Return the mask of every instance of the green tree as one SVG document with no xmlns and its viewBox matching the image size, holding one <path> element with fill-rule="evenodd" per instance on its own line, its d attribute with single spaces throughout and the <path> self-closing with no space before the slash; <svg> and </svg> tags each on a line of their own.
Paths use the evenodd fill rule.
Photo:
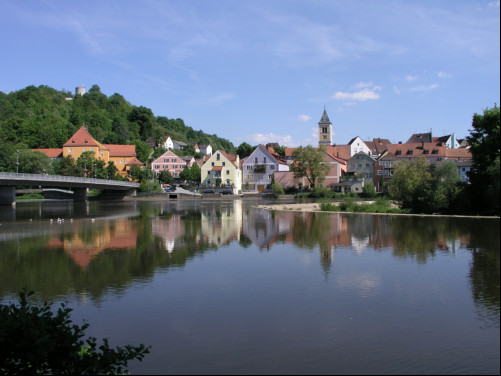
<svg viewBox="0 0 501 376">
<path fill-rule="evenodd" d="M 274 147 L 274 149 L 278 155 L 283 156 L 281 157 L 285 157 L 285 149 L 288 147 L 286 146 L 282 146 L 278 147 Z"/>
<path fill-rule="evenodd" d="M 277 197 L 280 195 L 284 195 L 285 193 L 284 189 L 281 184 L 277 182 L 273 182 L 272 184 L 272 188 L 274 196 Z"/>
<path fill-rule="evenodd" d="M 54 171 L 51 159 L 45 154 L 37 151 L 33 151 L 27 149 L 19 151 L 19 173 L 38 174 L 46 174 L 53 175 Z"/>
<path fill-rule="evenodd" d="M 488 108 L 484 110 L 482 115 L 476 113 L 473 117 L 471 134 L 467 139 L 470 145 L 470 149 L 473 159 L 473 165 L 469 175 L 474 203 L 480 208 L 493 210 L 499 212 L 500 208 L 499 173 L 500 143 L 500 109 L 496 104 L 493 108 Z"/>
<path fill-rule="evenodd" d="M 124 348 L 119 347 L 115 350 L 109 347 L 108 339 L 103 339 L 103 344 L 98 348 L 97 339 L 93 337 L 84 340 L 85 332 L 89 326 L 86 322 L 82 327 L 72 324 L 70 315 L 72 311 L 65 303 L 54 313 L 50 304 L 46 303 L 41 306 L 32 306 L 27 300 L 34 292 L 26 293 L 25 289 L 20 295 L 19 304 L 0 305 L 0 343 L 2 350 L 0 354 L 0 373 L 5 374 L 120 374 L 127 372 L 128 362 L 135 359 L 142 361 L 150 348 L 143 345 L 136 347 L 128 345 Z"/>
<path fill-rule="evenodd" d="M 184 148 L 184 154 L 187 156 L 194 156 L 195 152 L 196 153 L 194 145 L 190 144 L 187 144 Z"/>
<path fill-rule="evenodd" d="M 54 161 L 53 164 L 55 171 L 56 175 L 66 176 L 83 177 L 84 175 L 84 168 L 78 166 L 72 156 L 63 157 L 60 161 Z"/>
<path fill-rule="evenodd" d="M 156 159 L 160 157 L 165 153 L 167 152 L 167 149 L 166 149 L 159 147 L 160 148 L 156 148 L 153 154 L 153 158 Z"/>
<path fill-rule="evenodd" d="M 136 152 L 137 158 L 142 162 L 147 164 L 148 158 L 150 155 L 151 151 L 150 147 L 144 142 L 138 140 L 137 139 L 135 143 L 136 148 Z"/>
<path fill-rule="evenodd" d="M 162 145 L 165 141 L 166 132 L 164 128 L 159 125 L 157 125 L 152 128 L 152 137 L 154 138 L 155 142 L 155 146 L 157 146 Z"/>
<path fill-rule="evenodd" d="M 191 179 L 192 181 L 200 183 L 201 179 L 201 171 L 200 167 L 197 163 L 193 163 L 192 167 L 191 168 Z"/>
<path fill-rule="evenodd" d="M 183 180 L 188 181 L 194 180 L 192 178 L 191 170 L 188 164 L 187 163 L 184 167 L 183 172 L 182 170 L 180 174 L 179 173 L 179 177 Z"/>
<path fill-rule="evenodd" d="M 371 198 L 377 197 L 376 196 L 376 188 L 373 183 L 368 183 L 364 185 L 363 189 L 363 193 L 364 197 Z"/>
<path fill-rule="evenodd" d="M 165 171 L 161 171 L 158 178 L 161 183 L 164 184 L 172 184 L 174 181 L 174 179 L 172 175 L 168 170 L 163 170 Z"/>
<path fill-rule="evenodd" d="M 106 168 L 107 178 L 114 180 L 116 180 L 115 178 L 118 172 L 118 170 L 113 161 L 109 161 L 107 166 Z"/>
<path fill-rule="evenodd" d="M 292 155 L 293 161 L 290 168 L 294 173 L 294 178 L 299 179 L 306 177 L 310 184 L 310 187 L 315 187 L 317 183 L 322 183 L 330 170 L 330 166 L 324 159 L 325 147 L 321 146 L 318 150 L 310 146 L 306 147 L 300 147 L 294 150 Z"/>
<path fill-rule="evenodd" d="M 106 164 L 103 160 L 95 158 L 95 152 L 88 151 L 81 154 L 79 158 L 77 159 L 76 163 L 79 168 L 84 170 L 84 176 L 85 174 L 85 169 L 87 172 L 86 177 L 93 178 L 101 179 L 105 179 L 107 175 Z"/>
<path fill-rule="evenodd" d="M 240 159 L 246 158 L 247 157 L 251 155 L 255 149 L 254 147 L 253 147 L 249 144 L 245 142 L 244 142 L 238 146 L 237 150 L 237 154 L 238 154 Z"/>
</svg>

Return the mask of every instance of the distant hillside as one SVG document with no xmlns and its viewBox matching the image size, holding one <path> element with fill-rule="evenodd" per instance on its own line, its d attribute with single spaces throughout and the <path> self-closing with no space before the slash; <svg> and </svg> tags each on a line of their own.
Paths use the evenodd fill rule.
<svg viewBox="0 0 501 376">
<path fill-rule="evenodd" d="M 71 100 L 66 100 L 67 97 L 73 97 L 70 92 L 59 91 L 47 86 L 29 86 L 24 89 L 6 94 L 0 92 L 0 142 L 22 145 L 28 148 L 60 148 L 81 126 L 84 121 L 89 127 L 89 131 L 96 140 L 106 144 L 136 144 L 140 141 L 145 141 L 152 136 L 158 138 L 164 135 L 170 135 L 174 140 L 210 144 L 214 150 L 221 149 L 234 154 L 235 148 L 231 142 L 216 135 L 210 135 L 185 125 L 182 119 L 172 119 L 162 116 L 155 116 L 150 108 L 131 105 L 122 95 L 116 93 L 108 97 L 100 91 L 99 86 L 93 85 L 89 92 L 82 96 L 78 95 Z"/>
</svg>

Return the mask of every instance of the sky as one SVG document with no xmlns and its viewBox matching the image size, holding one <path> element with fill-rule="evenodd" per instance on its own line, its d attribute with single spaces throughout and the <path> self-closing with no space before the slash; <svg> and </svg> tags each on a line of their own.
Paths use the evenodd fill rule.
<svg viewBox="0 0 501 376">
<path fill-rule="evenodd" d="M 275 142 L 291 147 L 318 143 L 318 124 L 325 105 L 334 129 L 333 143 L 346 144 L 352 137 L 359 136 L 364 140 L 380 137 L 404 142 L 414 133 L 433 131 L 436 136 L 454 133 L 460 138 L 466 137 L 471 126 L 472 115 L 500 103 L 500 1 L 415 1 L 257 0 L 251 1 L 217 0 L 136 1 L 118 0 L 73 2 L 52 0 L 35 1 L 2 0 L 0 4 L 0 42 L 1 58 L 0 91 L 7 93 L 32 85 L 43 85 L 72 91 L 83 82 L 87 90 L 96 83 L 104 94 L 120 93 L 132 104 L 151 108 L 155 115 L 182 119 L 194 129 L 229 139 L 237 146 L 244 141 L 253 144 Z"/>
</svg>

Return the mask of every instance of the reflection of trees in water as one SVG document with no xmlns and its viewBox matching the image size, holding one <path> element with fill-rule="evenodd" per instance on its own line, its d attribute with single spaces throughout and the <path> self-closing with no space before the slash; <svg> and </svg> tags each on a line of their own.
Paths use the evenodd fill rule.
<svg viewBox="0 0 501 376">
<path fill-rule="evenodd" d="M 438 252 L 453 252 L 458 240 L 463 240 L 467 239 L 469 232 L 469 226 L 468 221 L 450 218 L 410 217 L 403 218 L 401 217 L 391 217 L 390 222 L 391 235 L 394 241 L 393 250 L 393 255 L 398 258 L 406 258 L 410 257 L 414 259 L 419 263 L 426 263 L 427 259 L 434 256 Z"/>
<path fill-rule="evenodd" d="M 484 319 L 494 323 L 499 327 L 500 319 L 500 247 L 499 226 L 495 232 L 491 226 L 485 226 L 483 222 L 471 223 L 471 235 L 469 246 L 473 254 L 470 272 L 470 279 L 472 287 L 473 298 L 480 316 Z"/>
<path fill-rule="evenodd" d="M 292 215 L 291 233 L 293 238 L 293 243 L 298 247 L 305 249 L 312 250 L 318 246 L 321 252 L 326 252 L 331 251 L 334 238 L 338 234 L 335 221 L 338 217 L 334 215 L 319 213 L 305 213 L 302 215 Z"/>
</svg>

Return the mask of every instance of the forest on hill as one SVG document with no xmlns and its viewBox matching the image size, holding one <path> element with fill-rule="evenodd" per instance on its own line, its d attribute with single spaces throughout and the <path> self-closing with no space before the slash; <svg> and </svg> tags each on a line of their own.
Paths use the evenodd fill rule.
<svg viewBox="0 0 501 376">
<path fill-rule="evenodd" d="M 214 150 L 220 149 L 233 154 L 236 149 L 229 140 L 205 133 L 201 130 L 197 131 L 186 125 L 182 119 L 170 119 L 164 116 L 155 116 L 150 108 L 132 105 L 121 95 L 116 93 L 108 97 L 102 93 L 98 85 L 93 85 L 87 94 L 74 96 L 70 92 L 56 90 L 48 86 L 31 86 L 7 94 L 0 92 L 0 143 L 9 144 L 21 149 L 50 148 L 60 148 L 84 123 L 89 126 L 89 131 L 96 140 L 105 144 L 136 144 L 138 151 L 146 148 L 145 142 L 150 136 L 159 140 L 167 134 L 174 140 L 204 144 L 210 144 Z M 144 153 L 138 153 L 138 157 L 143 158 Z"/>
</svg>

